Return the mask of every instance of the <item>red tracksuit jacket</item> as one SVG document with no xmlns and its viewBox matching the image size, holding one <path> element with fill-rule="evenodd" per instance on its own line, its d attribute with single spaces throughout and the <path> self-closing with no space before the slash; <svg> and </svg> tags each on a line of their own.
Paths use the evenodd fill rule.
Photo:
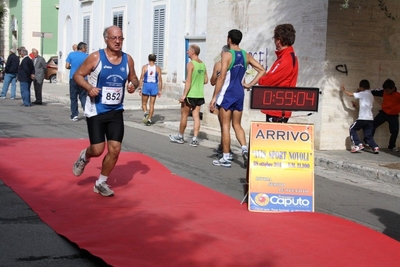
<svg viewBox="0 0 400 267">
<path fill-rule="evenodd" d="M 266 75 L 261 78 L 258 83 L 259 85 L 276 86 L 296 87 L 297 80 L 298 76 L 298 61 L 292 46 L 287 47 L 287 48 L 280 51 L 276 51 L 277 58 Z M 262 113 L 272 116 L 289 118 L 291 115 L 291 111 L 269 110 L 261 110 Z"/>
</svg>

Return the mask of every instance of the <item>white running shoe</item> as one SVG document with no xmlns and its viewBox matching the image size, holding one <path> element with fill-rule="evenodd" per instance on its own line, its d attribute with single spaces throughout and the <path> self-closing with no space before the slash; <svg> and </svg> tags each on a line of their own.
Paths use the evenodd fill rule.
<svg viewBox="0 0 400 267">
<path fill-rule="evenodd" d="M 198 146 L 198 142 L 199 141 L 195 140 L 192 139 L 190 143 L 191 146 L 196 147 Z"/>
<path fill-rule="evenodd" d="M 75 163 L 74 162 L 73 168 L 73 172 L 75 176 L 79 176 L 83 173 L 85 166 L 90 162 L 84 160 L 84 154 L 86 153 L 86 149 L 82 150 L 79 157 Z"/>
<path fill-rule="evenodd" d="M 146 124 L 147 124 L 148 120 L 149 122 L 148 118 L 149 118 L 148 114 L 145 114 L 144 118 L 142 120 L 143 123 Z"/>
<path fill-rule="evenodd" d="M 179 137 L 178 135 L 169 135 L 170 140 L 173 142 L 180 143 L 178 144 L 183 144 L 184 142 L 184 141 L 183 137 Z"/>
<path fill-rule="evenodd" d="M 352 146 L 351 149 L 351 153 L 357 153 L 361 151 L 361 148 L 358 146 Z"/>
<path fill-rule="evenodd" d="M 223 157 L 218 160 L 214 160 L 213 162 L 213 165 L 218 166 L 227 167 L 231 167 L 231 161 L 227 160 L 226 161 Z"/>
<path fill-rule="evenodd" d="M 98 185 L 95 183 L 93 190 L 93 192 L 101 194 L 103 196 L 109 197 L 114 195 L 114 191 L 110 189 L 110 186 L 105 182 L 103 182 Z"/>
</svg>

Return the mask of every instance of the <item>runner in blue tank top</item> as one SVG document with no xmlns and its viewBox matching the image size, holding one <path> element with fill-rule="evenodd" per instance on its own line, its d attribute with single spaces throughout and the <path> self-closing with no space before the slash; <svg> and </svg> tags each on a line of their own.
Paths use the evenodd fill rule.
<svg viewBox="0 0 400 267">
<path fill-rule="evenodd" d="M 90 142 L 90 146 L 82 150 L 79 157 L 73 166 L 73 171 L 74 175 L 79 176 L 83 173 L 85 167 L 89 162 L 92 157 L 98 157 L 103 154 L 107 141 L 107 153 L 102 162 L 102 166 L 100 175 L 94 186 L 93 191 L 104 196 L 113 196 L 114 192 L 107 183 L 107 179 L 117 162 L 120 151 L 124 133 L 123 108 L 123 103 L 126 86 L 128 93 L 134 93 L 136 88 L 140 85 L 134 69 L 134 62 L 131 56 L 121 51 L 124 38 L 121 29 L 116 26 L 110 26 L 104 30 L 103 35 L 107 48 L 91 53 L 74 75 L 74 79 L 76 83 L 89 93 L 86 101 L 85 114 Z M 84 78 L 90 74 L 88 81 Z"/>
<path fill-rule="evenodd" d="M 156 97 L 161 97 L 162 85 L 162 79 L 161 68 L 155 64 L 157 58 L 155 54 L 150 54 L 148 57 L 148 64 L 143 65 L 140 78 L 139 91 L 140 96 L 141 94 L 142 105 L 142 109 L 144 113 L 143 123 L 148 126 L 152 125 L 152 119 L 154 112 Z M 149 109 L 147 106 L 149 101 Z"/>
<path fill-rule="evenodd" d="M 221 107 L 228 110 L 236 110 L 243 111 L 244 89 L 242 84 L 243 82 L 243 78 L 247 68 L 247 62 L 246 53 L 243 49 L 238 51 L 230 49 L 229 52 L 232 56 L 232 60 L 227 72 L 225 81 L 223 86 L 217 98 L 217 106 Z"/>
<path fill-rule="evenodd" d="M 104 48 L 103 50 L 99 50 L 100 59 L 96 67 L 89 76 L 89 82 L 93 87 L 100 88 L 99 94 L 94 97 L 95 98 L 88 96 L 85 107 L 85 116 L 89 118 L 101 114 L 114 110 L 123 110 L 124 90 L 126 81 L 128 77 L 129 66 L 128 65 L 127 55 L 123 52 L 121 52 L 122 56 L 122 61 L 118 64 L 113 64 L 108 61 Z"/>
<path fill-rule="evenodd" d="M 244 166 L 247 167 L 248 161 L 248 149 L 246 143 L 246 138 L 245 133 L 241 125 L 241 121 L 243 109 L 244 91 L 243 79 L 248 63 L 257 71 L 256 77 L 248 84 L 246 84 L 246 88 L 249 88 L 257 83 L 260 78 L 265 74 L 264 68 L 249 54 L 240 49 L 239 44 L 242 38 L 242 33 L 236 29 L 228 31 L 227 45 L 230 47 L 230 51 L 222 53 L 221 64 L 221 72 L 215 87 L 213 97 L 210 103 L 209 108 L 212 113 L 217 108 L 221 127 L 221 138 L 223 154 L 221 158 L 213 161 L 213 165 L 227 167 L 231 167 L 230 154 L 230 133 L 231 123 L 242 149 L 242 153 L 244 160 Z"/>
</svg>

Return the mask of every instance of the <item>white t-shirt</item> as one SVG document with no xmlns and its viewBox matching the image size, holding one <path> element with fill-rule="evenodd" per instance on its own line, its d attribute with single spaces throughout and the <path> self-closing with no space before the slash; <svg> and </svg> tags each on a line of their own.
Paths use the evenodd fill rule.
<svg viewBox="0 0 400 267">
<path fill-rule="evenodd" d="M 373 120 L 373 115 L 372 111 L 374 99 L 374 97 L 369 89 L 364 91 L 358 92 L 353 93 L 354 97 L 354 98 L 359 99 L 359 115 L 358 120 Z"/>
</svg>

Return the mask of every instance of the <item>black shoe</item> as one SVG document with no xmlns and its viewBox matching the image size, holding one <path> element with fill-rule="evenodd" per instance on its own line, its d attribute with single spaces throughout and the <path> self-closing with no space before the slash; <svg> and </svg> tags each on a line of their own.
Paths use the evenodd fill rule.
<svg viewBox="0 0 400 267">
<path fill-rule="evenodd" d="M 40 105 L 42 105 L 42 102 L 40 101 L 35 101 L 31 104 Z"/>
<path fill-rule="evenodd" d="M 247 169 L 248 163 L 248 151 L 244 151 L 243 153 L 242 151 L 242 154 L 244 162 L 244 165 Z"/>
</svg>

